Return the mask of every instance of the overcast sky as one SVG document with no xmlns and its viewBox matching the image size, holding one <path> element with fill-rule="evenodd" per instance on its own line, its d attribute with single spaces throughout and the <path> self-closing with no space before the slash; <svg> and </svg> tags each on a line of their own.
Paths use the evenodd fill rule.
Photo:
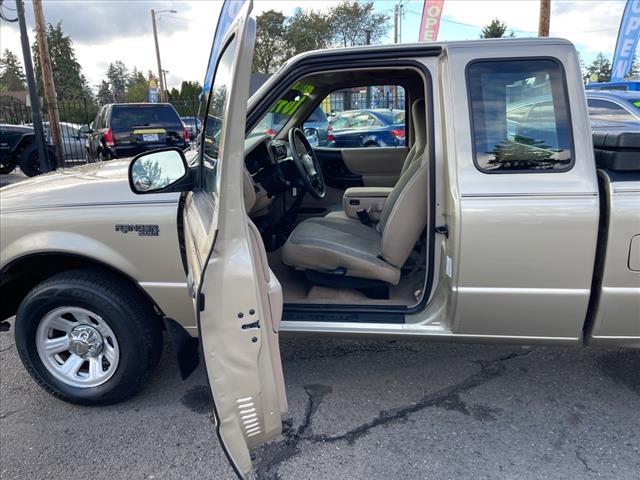
<svg viewBox="0 0 640 480">
<path fill-rule="evenodd" d="M 148 1 L 138 0 L 118 1 L 43 0 L 46 21 L 52 23 L 62 22 L 63 31 L 73 39 L 79 63 L 93 88 L 103 79 L 107 64 L 120 59 L 131 69 L 135 66 L 146 73 L 150 69 L 156 71 L 156 64 L 150 13 L 151 8 L 157 11 L 173 9 L 178 13 L 162 13 L 158 15 L 158 30 L 163 68 L 169 71 L 167 78 L 169 87 L 178 86 L 182 80 L 196 80 L 202 83 L 221 1 Z M 600 50 L 611 58 L 615 45 L 617 32 L 625 1 L 570 1 L 552 0 L 551 35 L 569 39 L 575 44 L 588 64 Z M 501 18 L 520 37 L 537 35 L 539 0 L 499 1 L 479 0 L 475 1 L 445 0 L 439 40 L 456 40 L 477 38 L 482 27 L 496 17 Z M 338 0 L 254 0 L 254 16 L 268 9 L 280 10 L 288 16 L 296 7 L 326 9 Z M 402 24 L 402 42 L 417 41 L 423 0 L 405 1 L 405 14 Z M 0 49 L 8 48 L 21 57 L 20 41 L 17 23 L 11 24 L 0 20 Z M 375 2 L 376 11 L 387 13 L 391 18 L 396 0 L 379 0 Z M 27 24 L 32 29 L 34 24 L 32 4 L 26 1 Z M 5 0 L 4 14 L 14 16 L 14 0 Z M 30 42 L 36 35 L 30 30 Z"/>
</svg>

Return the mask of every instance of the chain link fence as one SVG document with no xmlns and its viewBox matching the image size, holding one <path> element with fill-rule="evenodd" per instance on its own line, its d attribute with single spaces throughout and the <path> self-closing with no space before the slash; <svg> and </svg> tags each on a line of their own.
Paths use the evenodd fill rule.
<svg viewBox="0 0 640 480">
<path fill-rule="evenodd" d="M 347 89 L 334 92 L 324 99 L 321 106 L 323 111 L 328 115 L 334 115 L 341 112 L 350 110 L 371 109 L 390 109 L 405 110 L 405 92 L 403 88 L 399 86 L 372 86 L 359 89 Z"/>
</svg>

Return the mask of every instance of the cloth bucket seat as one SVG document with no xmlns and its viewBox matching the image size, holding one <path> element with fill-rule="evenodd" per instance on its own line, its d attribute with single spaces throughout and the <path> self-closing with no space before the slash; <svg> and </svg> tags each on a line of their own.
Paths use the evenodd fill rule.
<svg viewBox="0 0 640 480">
<path fill-rule="evenodd" d="M 386 201 L 378 225 L 368 226 L 355 219 L 344 216 L 330 216 L 308 219 L 297 225 L 283 246 L 282 262 L 299 270 L 309 270 L 325 273 L 343 272 L 343 276 L 382 281 L 395 286 L 399 281 L 401 269 L 416 243 L 427 222 L 429 177 L 427 150 L 425 101 L 421 98 L 412 104 L 412 116 L 415 133 L 415 141 L 406 158 L 402 174 Z"/>
</svg>

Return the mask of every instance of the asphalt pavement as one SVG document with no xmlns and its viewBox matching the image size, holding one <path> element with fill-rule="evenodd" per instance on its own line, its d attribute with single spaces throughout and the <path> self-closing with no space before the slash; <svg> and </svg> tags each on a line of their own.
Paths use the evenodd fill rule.
<svg viewBox="0 0 640 480">
<path fill-rule="evenodd" d="M 283 338 L 282 349 L 290 412 L 285 420 L 283 436 L 254 451 L 257 479 L 592 479 L 639 479 L 640 471 L 640 351 L 604 349 L 465 345 L 312 338 Z M 145 389 L 130 401 L 107 407 L 79 407 L 56 400 L 38 388 L 23 368 L 15 351 L 12 321 L 3 323 L 0 335 L 0 476 L 3 480 L 76 478 L 127 479 L 234 478 L 212 428 L 210 398 L 201 367 L 188 379 L 181 382 L 170 345 L 166 343 L 162 362 Z"/>
<path fill-rule="evenodd" d="M 8 174 L 0 174 L 0 188 L 29 178 L 21 172 L 17 167 L 14 171 Z"/>
</svg>

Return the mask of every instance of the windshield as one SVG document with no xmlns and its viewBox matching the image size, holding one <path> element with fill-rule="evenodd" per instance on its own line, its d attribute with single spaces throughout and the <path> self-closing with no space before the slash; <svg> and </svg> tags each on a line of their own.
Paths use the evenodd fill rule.
<svg viewBox="0 0 640 480">
<path fill-rule="evenodd" d="M 116 130 L 121 129 L 128 129 L 132 127 L 161 126 L 171 125 L 173 126 L 182 124 L 174 108 L 169 105 L 141 105 L 121 106 L 115 105 L 111 114 L 111 127 Z"/>
<path fill-rule="evenodd" d="M 309 101 L 309 97 L 315 89 L 315 86 L 301 82 L 297 82 L 293 86 L 282 98 L 277 101 L 267 113 L 249 133 L 248 138 L 264 135 L 268 135 L 274 137 L 279 133 L 291 117 L 299 110 L 301 106 Z"/>
</svg>

